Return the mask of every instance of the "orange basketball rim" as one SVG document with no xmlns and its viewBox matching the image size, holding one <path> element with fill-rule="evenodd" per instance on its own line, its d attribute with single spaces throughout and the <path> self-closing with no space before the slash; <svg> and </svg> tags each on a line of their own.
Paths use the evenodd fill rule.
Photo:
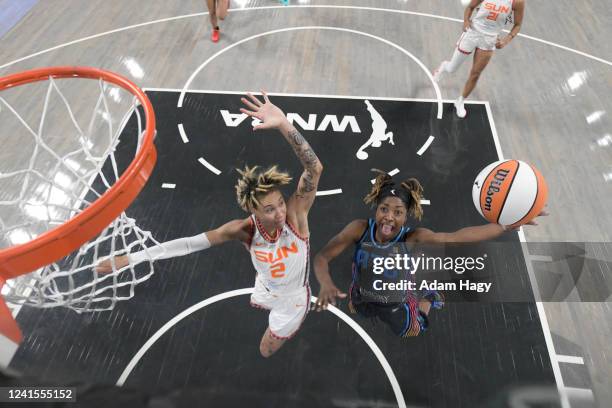
<svg viewBox="0 0 612 408">
<path fill-rule="evenodd" d="M 61 225 L 45 232 L 28 242 L 0 250 L 0 287 L 9 279 L 37 270 L 66 256 L 97 235 L 128 207 L 145 185 L 155 165 L 157 154 L 153 141 L 155 134 L 155 116 L 151 102 L 142 90 L 131 81 L 117 74 L 97 68 L 73 66 L 61 66 L 35 69 L 0 78 L 0 91 L 29 83 L 59 78 L 85 78 L 102 80 L 120 87 L 136 96 L 144 110 L 146 125 L 141 145 L 132 162 L 117 181 L 99 198 L 81 212 Z M 0 300 L 0 330 L 10 339 L 17 342 L 21 341 L 21 335 L 4 302 Z"/>
</svg>

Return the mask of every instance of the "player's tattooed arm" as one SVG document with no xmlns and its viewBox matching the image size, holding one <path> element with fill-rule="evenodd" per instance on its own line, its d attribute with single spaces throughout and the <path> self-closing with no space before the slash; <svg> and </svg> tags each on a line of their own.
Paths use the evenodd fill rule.
<svg viewBox="0 0 612 408">
<path fill-rule="evenodd" d="M 314 200 L 319 179 L 322 172 L 322 164 L 314 151 L 298 130 L 291 126 L 287 133 L 287 138 L 298 158 L 304 167 L 304 171 L 301 176 L 298 184 L 298 188 L 296 192 L 296 198 L 301 199 L 310 199 Z"/>
<path fill-rule="evenodd" d="M 319 159 L 310 145 L 300 133 L 288 120 L 282 110 L 272 103 L 268 97 L 266 92 L 262 91 L 264 102 L 248 92 L 247 98 L 240 98 L 246 108 L 240 108 L 241 112 L 258 119 L 263 123 L 254 126 L 254 130 L 265 129 L 277 129 L 292 147 L 296 155 L 302 164 L 304 169 L 299 181 L 297 190 L 290 201 L 291 208 L 291 212 L 304 219 L 298 223 L 305 224 L 305 216 L 308 212 L 314 201 L 319 180 L 323 167 Z"/>
</svg>

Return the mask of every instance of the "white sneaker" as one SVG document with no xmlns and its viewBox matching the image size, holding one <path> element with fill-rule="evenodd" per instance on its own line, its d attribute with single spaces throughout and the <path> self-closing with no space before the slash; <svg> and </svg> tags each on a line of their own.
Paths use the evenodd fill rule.
<svg viewBox="0 0 612 408">
<path fill-rule="evenodd" d="M 443 61 L 440 65 L 433 73 L 433 78 L 436 83 L 438 83 L 441 79 L 445 71 L 444 72 L 444 68 L 445 64 L 449 61 Z"/>
<path fill-rule="evenodd" d="M 459 118 L 464 118 L 467 114 L 466 110 L 464 106 L 464 99 L 462 98 L 458 98 L 454 103 L 454 105 L 456 109 L 456 113 Z"/>
</svg>

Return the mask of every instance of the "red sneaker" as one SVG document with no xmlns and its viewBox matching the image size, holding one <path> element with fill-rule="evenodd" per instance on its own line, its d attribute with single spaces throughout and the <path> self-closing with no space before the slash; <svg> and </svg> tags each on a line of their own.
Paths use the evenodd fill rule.
<svg viewBox="0 0 612 408">
<path fill-rule="evenodd" d="M 220 30 L 218 29 L 213 29 L 212 34 L 212 38 L 211 36 L 212 42 L 218 42 L 220 37 Z"/>
</svg>

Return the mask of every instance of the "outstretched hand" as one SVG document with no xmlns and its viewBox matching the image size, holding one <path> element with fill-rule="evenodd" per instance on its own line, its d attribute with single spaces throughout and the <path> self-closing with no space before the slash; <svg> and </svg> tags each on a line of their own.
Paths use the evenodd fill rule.
<svg viewBox="0 0 612 408">
<path fill-rule="evenodd" d="M 543 210 L 539 213 L 539 214 L 530 221 L 522 225 L 528 225 L 537 226 L 538 224 L 536 221 L 537 217 L 546 216 L 550 215 L 549 214 L 547 211 Z M 514 231 L 518 230 L 521 226 L 512 227 L 508 226 L 507 227 L 508 229 L 506 230 L 510 231 Z"/>
<path fill-rule="evenodd" d="M 330 303 L 335 306 L 336 304 L 336 298 L 343 299 L 347 297 L 347 294 L 340 291 L 336 286 L 332 284 L 330 285 L 322 285 L 320 289 L 319 296 L 315 306 L 313 305 L 312 309 L 319 312 L 323 310 L 327 310 L 327 308 Z"/>
<path fill-rule="evenodd" d="M 262 94 L 264 99 L 264 104 L 256 97 L 250 93 L 247 93 L 248 99 L 244 97 L 241 98 L 242 103 L 248 107 L 249 109 L 241 108 L 240 111 L 252 117 L 259 119 L 262 123 L 258 125 L 254 126 L 253 130 L 279 128 L 288 123 L 285 115 L 280 108 L 270 102 L 266 92 L 262 90 Z"/>
<path fill-rule="evenodd" d="M 539 214 L 526 224 L 527 225 L 538 225 L 538 224 L 535 220 L 538 218 L 536 217 L 547 216 L 550 214 L 547 211 L 543 210 L 539 213 Z"/>
</svg>

